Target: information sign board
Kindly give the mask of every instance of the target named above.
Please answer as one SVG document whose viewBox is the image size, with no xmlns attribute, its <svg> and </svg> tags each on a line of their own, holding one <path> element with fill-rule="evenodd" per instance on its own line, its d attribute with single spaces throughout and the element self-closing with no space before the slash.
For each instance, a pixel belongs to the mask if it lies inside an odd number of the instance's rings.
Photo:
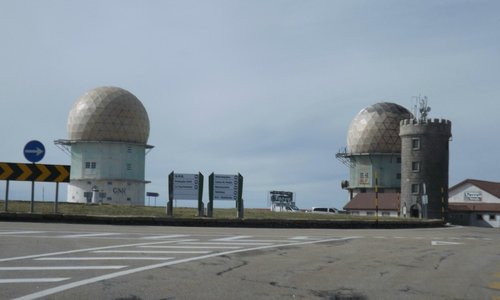
<svg viewBox="0 0 500 300">
<path fill-rule="evenodd" d="M 225 200 L 234 201 L 238 200 L 238 187 L 239 179 L 238 175 L 228 175 L 214 174 L 213 191 L 213 200 Z"/>
<path fill-rule="evenodd" d="M 198 200 L 199 196 L 199 174 L 174 173 L 173 180 L 173 195 L 174 199 L 181 200 Z"/>
</svg>

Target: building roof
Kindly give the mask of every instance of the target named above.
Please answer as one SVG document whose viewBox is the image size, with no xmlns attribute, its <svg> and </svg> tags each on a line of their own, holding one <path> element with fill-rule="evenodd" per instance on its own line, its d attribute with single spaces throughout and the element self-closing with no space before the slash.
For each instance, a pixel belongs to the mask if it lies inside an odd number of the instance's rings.
<svg viewBox="0 0 500 300">
<path fill-rule="evenodd" d="M 344 206 L 344 210 L 375 210 L 376 208 L 375 202 L 376 196 L 376 192 L 368 192 L 366 193 L 360 193 L 351 199 L 351 201 Z M 399 205 L 400 195 L 397 193 L 378 193 L 378 209 L 382 210 L 399 211 Z"/>
<path fill-rule="evenodd" d="M 471 184 L 489 193 L 498 198 L 500 198 L 500 183 L 498 182 L 485 181 L 481 180 L 471 179 L 467 179 L 450 188 L 449 191 L 450 192 L 459 187 L 467 183 Z"/>
<path fill-rule="evenodd" d="M 75 141 L 101 141 L 124 142 L 146 144 L 149 136 L 150 128 L 150 124 L 148 115 L 141 101 L 134 95 L 128 91 L 121 88 L 120 87 L 99 87 L 87 92 L 75 102 L 69 114 L 67 124 L 69 139 Z"/>
<path fill-rule="evenodd" d="M 448 208 L 450 212 L 500 212 L 500 203 L 448 203 Z"/>
<path fill-rule="evenodd" d="M 358 113 L 352 121 L 348 130 L 347 145 L 347 151 L 350 153 L 401 153 L 401 140 L 399 134 L 401 120 L 413 118 L 413 115 L 404 107 L 394 103 L 386 102 L 380 102 L 365 108 Z"/>
</svg>

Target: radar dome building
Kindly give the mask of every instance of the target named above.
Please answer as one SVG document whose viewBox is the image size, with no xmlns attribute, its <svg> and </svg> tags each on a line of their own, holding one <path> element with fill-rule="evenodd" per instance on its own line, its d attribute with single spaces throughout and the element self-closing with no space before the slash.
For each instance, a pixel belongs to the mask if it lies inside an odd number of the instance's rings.
<svg viewBox="0 0 500 300">
<path fill-rule="evenodd" d="M 349 191 L 349 202 L 344 208 L 353 214 L 412 217 L 421 218 L 446 219 L 448 204 L 449 142 L 451 136 L 451 121 L 442 119 L 427 119 L 427 114 L 430 110 L 426 96 L 422 99 L 418 98 L 420 106 L 420 117 L 416 117 L 405 108 L 395 103 L 377 103 L 360 111 L 352 121 L 348 131 L 347 146 L 344 150 L 337 153 L 336 157 L 349 167 L 349 180 L 342 181 L 341 187 Z"/>
<path fill-rule="evenodd" d="M 381 102 L 362 109 L 351 122 L 348 132 L 347 143 L 347 148 L 337 153 L 336 157 L 349 167 L 349 180 L 342 181 L 342 187 L 348 190 L 350 200 L 360 193 L 374 192 L 376 184 L 380 190 L 387 192 L 400 192 L 401 182 L 401 140 L 399 134 L 399 125 L 402 120 L 412 118 L 412 114 L 405 108 L 397 104 L 388 102 Z"/>
<path fill-rule="evenodd" d="M 141 101 L 131 93 L 121 88 L 115 87 L 99 87 L 86 93 L 75 102 L 68 116 L 67 128 L 69 139 L 65 140 L 57 140 L 56 144 L 66 146 L 71 155 L 71 166 L 70 183 L 68 187 L 68 202 L 103 202 L 107 203 L 143 205 L 145 196 L 145 157 L 147 149 L 154 148 L 147 144 L 150 128 L 148 115 Z"/>
</svg>

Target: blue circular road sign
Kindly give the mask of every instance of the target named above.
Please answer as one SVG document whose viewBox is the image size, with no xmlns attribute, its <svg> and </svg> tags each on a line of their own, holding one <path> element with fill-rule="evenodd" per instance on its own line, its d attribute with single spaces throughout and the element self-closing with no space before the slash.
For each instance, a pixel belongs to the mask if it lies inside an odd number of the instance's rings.
<svg viewBox="0 0 500 300">
<path fill-rule="evenodd" d="M 34 163 L 38 162 L 43 159 L 43 158 L 45 154 L 45 148 L 43 144 L 39 141 L 35 140 L 32 140 L 27 143 L 24 148 L 23 152 L 26 159 L 31 162 Z"/>
</svg>

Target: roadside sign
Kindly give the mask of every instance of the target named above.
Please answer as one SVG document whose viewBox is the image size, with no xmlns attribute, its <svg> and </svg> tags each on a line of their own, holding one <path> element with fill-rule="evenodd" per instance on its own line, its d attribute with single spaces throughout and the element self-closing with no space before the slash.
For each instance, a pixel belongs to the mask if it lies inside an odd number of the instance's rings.
<svg viewBox="0 0 500 300">
<path fill-rule="evenodd" d="M 237 217 L 241 220 L 243 217 L 244 211 L 242 194 L 243 184 L 243 178 L 240 174 L 234 175 L 228 175 L 216 174 L 212 173 L 209 177 L 209 202 L 207 208 L 207 217 L 213 217 L 213 204 L 215 200 L 236 201 Z"/>
<path fill-rule="evenodd" d="M 174 173 L 173 180 L 173 195 L 174 199 L 191 200 L 198 200 L 199 196 L 199 174 Z"/>
<path fill-rule="evenodd" d="M 31 164 L 23 163 L 16 163 L 0 162 L 0 180 L 27 181 L 56 182 L 70 182 L 70 166 L 68 165 Z"/>
<path fill-rule="evenodd" d="M 203 184 L 204 176 L 200 173 L 196 174 L 178 173 L 170 172 L 168 182 L 169 195 L 169 199 L 167 203 L 167 216 L 173 217 L 173 200 L 198 200 L 198 216 L 204 216 L 204 205 L 202 200 L 203 194 Z"/>
<path fill-rule="evenodd" d="M 43 144 L 41 142 L 36 140 L 32 140 L 27 143 L 24 148 L 23 153 L 26 159 L 31 162 L 34 163 L 38 162 L 42 160 L 45 154 L 45 148 Z"/>
<path fill-rule="evenodd" d="M 225 200 L 234 201 L 238 200 L 239 176 L 237 175 L 226 175 L 214 174 L 213 191 L 213 200 Z"/>
</svg>

